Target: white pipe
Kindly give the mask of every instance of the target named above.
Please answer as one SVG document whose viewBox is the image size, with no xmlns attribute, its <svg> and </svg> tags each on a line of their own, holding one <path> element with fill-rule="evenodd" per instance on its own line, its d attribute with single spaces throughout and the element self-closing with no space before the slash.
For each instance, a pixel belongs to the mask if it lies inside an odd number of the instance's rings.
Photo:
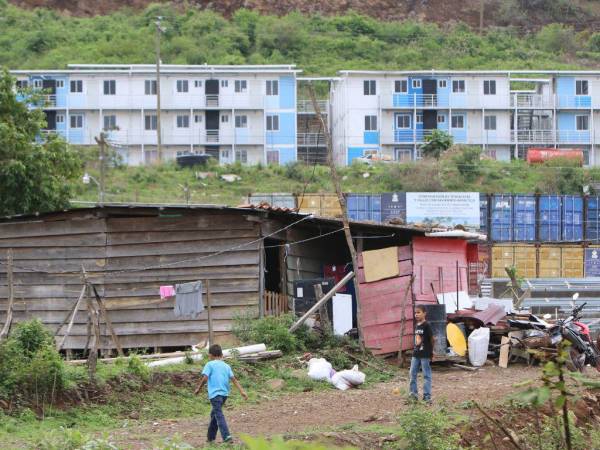
<svg viewBox="0 0 600 450">
<path fill-rule="evenodd" d="M 251 354 L 266 351 L 266 345 L 264 343 L 223 350 L 223 356 L 225 358 L 232 357 L 234 353 L 241 355 Z M 186 356 L 169 358 L 161 360 L 151 362 L 147 363 L 147 367 L 156 367 L 169 365 L 183 363 L 186 359 Z M 203 359 L 203 354 L 195 354 L 190 356 L 191 359 L 195 361 L 199 361 Z"/>
</svg>

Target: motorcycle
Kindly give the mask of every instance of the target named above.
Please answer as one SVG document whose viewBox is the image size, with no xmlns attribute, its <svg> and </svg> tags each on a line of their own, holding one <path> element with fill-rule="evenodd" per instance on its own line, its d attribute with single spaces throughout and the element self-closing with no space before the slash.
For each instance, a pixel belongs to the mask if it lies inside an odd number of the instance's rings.
<svg viewBox="0 0 600 450">
<path fill-rule="evenodd" d="M 588 364 L 600 371 L 600 350 L 591 338 L 589 328 L 579 321 L 581 317 L 581 313 L 587 302 L 577 306 L 573 305 L 573 309 L 570 315 L 564 319 L 558 319 L 555 323 L 550 324 L 532 315 L 528 320 L 508 320 L 509 326 L 526 330 L 526 337 L 520 342 L 526 347 L 530 348 L 551 346 L 556 347 L 561 341 L 566 340 L 571 343 L 569 350 L 569 357 L 566 362 L 569 370 L 582 372 Z M 578 299 L 578 294 L 574 294 L 573 300 Z"/>
</svg>

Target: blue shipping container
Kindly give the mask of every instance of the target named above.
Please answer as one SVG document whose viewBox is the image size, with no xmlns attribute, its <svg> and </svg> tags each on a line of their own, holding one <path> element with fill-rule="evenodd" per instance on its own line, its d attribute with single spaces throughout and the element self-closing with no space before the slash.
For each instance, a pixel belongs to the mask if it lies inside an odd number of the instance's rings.
<svg viewBox="0 0 600 450">
<path fill-rule="evenodd" d="M 350 220 L 361 221 L 372 221 L 380 223 L 381 221 L 381 195 L 361 194 L 347 194 L 346 198 L 347 202 L 348 214 Z"/>
<path fill-rule="evenodd" d="M 480 193 L 480 228 L 479 228 L 481 232 L 487 234 L 488 222 L 488 198 L 487 194 Z"/>
<path fill-rule="evenodd" d="M 490 196 L 490 200 L 491 204 L 490 208 L 491 220 L 491 240 L 497 242 L 512 241 L 513 237 L 513 213 L 513 197 L 509 194 L 495 194 Z"/>
<path fill-rule="evenodd" d="M 583 240 L 583 198 L 579 196 L 565 195 L 562 197 L 563 207 L 563 218 L 562 237 L 563 241 L 579 241 Z"/>
<path fill-rule="evenodd" d="M 536 241 L 536 198 L 532 195 L 515 195 L 513 202 L 513 210 L 514 214 L 513 221 L 513 235 L 514 241 Z"/>
<path fill-rule="evenodd" d="M 562 199 L 560 195 L 542 195 L 539 199 L 539 213 L 540 217 L 539 232 L 539 240 L 546 242 L 556 242 L 562 240 L 561 236 Z"/>
<path fill-rule="evenodd" d="M 586 198 L 587 200 L 586 225 L 585 239 L 589 241 L 600 241 L 600 197 L 596 196 Z"/>
</svg>

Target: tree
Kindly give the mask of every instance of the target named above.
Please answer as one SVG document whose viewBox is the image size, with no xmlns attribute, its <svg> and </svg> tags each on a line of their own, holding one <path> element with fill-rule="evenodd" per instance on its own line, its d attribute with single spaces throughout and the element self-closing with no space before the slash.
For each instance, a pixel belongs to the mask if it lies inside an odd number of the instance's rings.
<svg viewBox="0 0 600 450">
<path fill-rule="evenodd" d="M 28 105 L 40 105 L 39 95 L 29 92 L 15 90 L 15 80 L 5 68 L 0 74 L 0 215 L 41 212 L 67 207 L 71 192 L 70 181 L 77 176 L 80 166 L 79 159 L 62 138 L 51 134 L 42 140 L 40 131 L 46 125 L 43 111 L 38 108 L 30 109 Z"/>
<path fill-rule="evenodd" d="M 431 157 L 437 159 L 439 159 L 443 152 L 444 152 L 453 145 L 453 138 L 447 133 L 443 131 L 439 130 L 433 130 L 431 135 L 425 137 L 426 143 L 421 146 L 421 152 L 424 157 Z"/>
</svg>

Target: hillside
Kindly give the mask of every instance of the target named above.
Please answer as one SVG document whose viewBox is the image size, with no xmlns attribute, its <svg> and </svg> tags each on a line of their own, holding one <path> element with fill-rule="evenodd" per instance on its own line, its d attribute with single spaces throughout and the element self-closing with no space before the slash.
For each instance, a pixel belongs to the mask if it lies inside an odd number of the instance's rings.
<svg viewBox="0 0 600 450">
<path fill-rule="evenodd" d="M 239 9 L 243 8 L 256 11 L 262 14 L 282 16 L 292 12 L 307 14 L 339 15 L 353 11 L 387 21 L 413 19 L 441 24 L 462 21 L 474 27 L 479 27 L 480 0 L 286 0 L 176 0 L 171 2 L 181 10 L 192 8 L 211 10 L 230 17 Z M 485 25 L 505 26 L 509 25 L 531 29 L 553 22 L 557 22 L 572 25 L 579 29 L 592 26 L 597 23 L 599 11 L 594 1 L 568 0 L 485 0 Z M 157 1 L 147 0 L 10 0 L 13 4 L 28 8 L 46 7 L 57 11 L 79 16 L 91 16 L 108 14 L 122 8 L 142 9 Z"/>
</svg>

